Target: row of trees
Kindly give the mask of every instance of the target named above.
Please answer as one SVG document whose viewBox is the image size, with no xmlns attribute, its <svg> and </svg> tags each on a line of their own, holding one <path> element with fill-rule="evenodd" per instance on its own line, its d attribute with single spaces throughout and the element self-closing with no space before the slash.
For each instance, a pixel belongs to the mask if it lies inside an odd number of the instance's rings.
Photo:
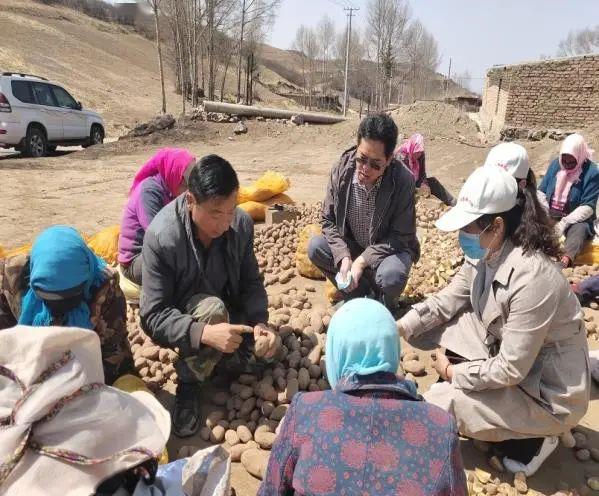
<svg viewBox="0 0 599 496">
<path fill-rule="evenodd" d="M 164 86 L 164 67 L 161 26 L 168 25 L 168 35 L 172 41 L 168 59 L 175 73 L 176 89 L 182 96 L 183 112 L 189 98 L 192 106 L 197 106 L 199 99 L 205 95 L 209 99 L 224 98 L 227 80 L 232 73 L 236 75 L 237 101 L 253 102 L 254 86 L 257 73 L 257 55 L 267 29 L 273 22 L 281 0 L 147 0 L 154 14 L 155 19 L 157 48 L 163 92 L 163 113 L 166 109 Z"/>
<path fill-rule="evenodd" d="M 571 31 L 566 38 L 559 43 L 558 48 L 558 56 L 564 57 L 589 54 L 594 53 L 599 53 L 599 24 L 593 28 L 589 27 L 578 31 Z"/>
<path fill-rule="evenodd" d="M 370 0 L 367 6 L 365 30 L 353 29 L 351 38 L 349 83 L 351 95 L 379 109 L 405 98 L 421 98 L 431 91 L 428 87 L 440 62 L 440 57 L 436 40 L 417 19 L 412 19 L 408 0 Z M 302 55 L 302 75 L 310 102 L 316 88 L 327 96 L 332 90 L 341 91 L 345 66 L 347 39 L 347 26 L 338 31 L 329 17 L 325 16 L 315 27 L 299 26 L 292 47 Z"/>
</svg>

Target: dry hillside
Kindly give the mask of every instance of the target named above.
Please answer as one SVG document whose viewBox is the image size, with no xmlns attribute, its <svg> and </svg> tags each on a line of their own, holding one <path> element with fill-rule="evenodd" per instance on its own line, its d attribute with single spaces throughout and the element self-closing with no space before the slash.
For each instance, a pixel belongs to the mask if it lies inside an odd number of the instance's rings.
<svg viewBox="0 0 599 496">
<path fill-rule="evenodd" d="M 20 71 L 43 76 L 65 86 L 86 107 L 100 112 L 106 120 L 109 134 L 118 135 L 137 121 L 143 121 L 153 116 L 160 106 L 160 90 L 155 47 L 153 42 L 117 24 L 103 22 L 68 8 L 44 5 L 28 0 L 1 0 L 0 5 L 0 31 L 2 38 L 0 49 L 0 71 Z M 257 89 L 260 104 L 293 107 L 293 102 L 271 92 L 267 85 L 286 82 L 285 78 L 264 66 L 260 72 L 265 85 L 259 85 Z M 181 97 L 174 93 L 173 79 L 167 68 L 167 103 L 169 112 L 178 115 L 181 109 Z M 233 94 L 236 87 L 235 71 L 230 69 L 225 90 L 227 94 Z M 283 67 L 291 61 L 278 57 Z M 221 73 L 216 78 L 220 89 Z M 288 52 L 278 51 L 279 56 Z"/>
</svg>

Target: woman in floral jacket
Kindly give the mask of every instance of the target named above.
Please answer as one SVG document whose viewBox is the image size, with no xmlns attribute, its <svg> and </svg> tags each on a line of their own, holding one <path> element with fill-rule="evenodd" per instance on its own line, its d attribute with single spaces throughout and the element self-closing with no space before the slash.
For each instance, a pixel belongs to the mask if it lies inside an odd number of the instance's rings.
<svg viewBox="0 0 599 496">
<path fill-rule="evenodd" d="M 332 387 L 331 391 L 303 393 L 295 396 L 283 422 L 280 433 L 272 451 L 264 481 L 259 491 L 259 496 L 282 495 L 344 495 L 355 494 L 419 496 L 448 495 L 467 495 L 465 475 L 459 450 L 459 443 L 455 422 L 445 411 L 424 402 L 417 394 L 413 383 L 399 378 L 394 374 L 399 366 L 399 336 L 391 313 L 379 303 L 368 299 L 357 299 L 344 304 L 331 321 L 327 338 L 327 374 Z"/>
</svg>

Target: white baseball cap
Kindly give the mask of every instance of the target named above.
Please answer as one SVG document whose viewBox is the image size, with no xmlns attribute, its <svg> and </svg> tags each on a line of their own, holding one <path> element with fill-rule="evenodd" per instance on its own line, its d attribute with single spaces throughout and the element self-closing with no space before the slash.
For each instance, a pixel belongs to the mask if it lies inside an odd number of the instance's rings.
<svg viewBox="0 0 599 496">
<path fill-rule="evenodd" d="M 491 149 L 483 166 L 496 166 L 500 167 L 517 179 L 526 179 L 530 168 L 530 164 L 528 154 L 524 146 L 511 142 L 505 142 L 497 145 Z"/>
<path fill-rule="evenodd" d="M 436 221 L 436 227 L 443 231 L 455 231 L 461 229 L 486 214 L 496 214 L 505 212 L 510 210 L 516 205 L 518 192 L 516 179 L 500 167 L 479 167 L 467 179 L 460 192 L 457 204 Z"/>
</svg>

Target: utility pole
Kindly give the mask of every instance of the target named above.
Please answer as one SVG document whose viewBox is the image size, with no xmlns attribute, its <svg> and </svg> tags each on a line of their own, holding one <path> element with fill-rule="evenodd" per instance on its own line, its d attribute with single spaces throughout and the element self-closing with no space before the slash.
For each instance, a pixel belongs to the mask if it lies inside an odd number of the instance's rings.
<svg viewBox="0 0 599 496">
<path fill-rule="evenodd" d="M 357 8 L 344 8 L 345 11 L 348 11 L 348 22 L 347 37 L 346 56 L 345 73 L 344 96 L 343 112 L 344 118 L 347 114 L 348 96 L 348 80 L 349 66 L 350 50 L 351 40 L 352 18 L 354 16 L 353 12 L 360 10 Z"/>
<path fill-rule="evenodd" d="M 449 63 L 448 76 L 447 76 L 445 92 L 445 98 L 447 98 L 448 94 L 449 84 L 451 76 L 452 59 L 450 57 Z"/>
</svg>

